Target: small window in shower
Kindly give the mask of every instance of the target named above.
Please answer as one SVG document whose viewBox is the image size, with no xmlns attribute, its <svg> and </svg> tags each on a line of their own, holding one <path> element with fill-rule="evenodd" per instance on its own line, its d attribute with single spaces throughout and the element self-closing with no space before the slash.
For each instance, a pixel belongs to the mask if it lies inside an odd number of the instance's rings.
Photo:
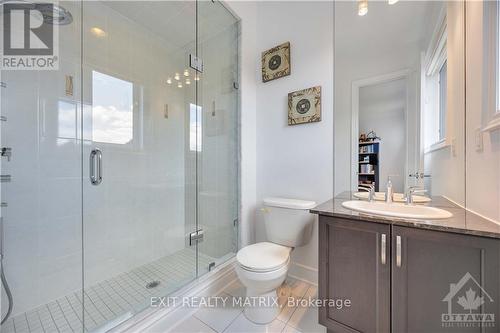
<svg viewBox="0 0 500 333">
<path fill-rule="evenodd" d="M 77 120 L 76 103 L 60 100 L 58 103 L 58 130 L 57 137 L 65 139 L 76 139 L 77 127 Z"/>
<path fill-rule="evenodd" d="M 131 142 L 133 138 L 133 118 L 134 96 L 134 86 L 132 82 L 127 81 L 95 71 L 92 71 L 92 140 L 96 142 L 119 144 L 126 144 Z"/>
<path fill-rule="evenodd" d="M 202 107 L 194 104 L 190 104 L 190 122 L 189 120 L 190 128 L 190 134 L 189 141 L 190 151 L 196 151 L 200 152 L 202 149 L 202 128 L 201 124 L 202 118 Z"/>
</svg>

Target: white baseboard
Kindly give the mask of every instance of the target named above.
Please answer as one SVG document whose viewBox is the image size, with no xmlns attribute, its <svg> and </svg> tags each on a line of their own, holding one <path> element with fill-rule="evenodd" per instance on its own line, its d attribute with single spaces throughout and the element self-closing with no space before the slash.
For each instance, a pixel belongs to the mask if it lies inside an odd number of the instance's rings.
<svg viewBox="0 0 500 333">
<path fill-rule="evenodd" d="M 291 265 L 288 275 L 289 276 L 316 286 L 318 285 L 318 269 L 312 267 L 297 263 L 292 262 Z"/>
</svg>

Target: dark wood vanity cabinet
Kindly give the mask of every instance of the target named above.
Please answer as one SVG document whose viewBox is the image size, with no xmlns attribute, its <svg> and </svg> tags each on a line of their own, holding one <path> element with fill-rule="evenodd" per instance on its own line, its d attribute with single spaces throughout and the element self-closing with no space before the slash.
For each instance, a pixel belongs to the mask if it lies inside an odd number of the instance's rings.
<svg viewBox="0 0 500 333">
<path fill-rule="evenodd" d="M 351 303 L 350 307 L 341 309 L 325 307 L 320 307 L 319 311 L 320 323 L 333 332 L 390 332 L 390 225 L 354 221 L 320 216 L 319 249 L 319 298 L 332 300 L 343 299 L 348 299 Z"/>
<path fill-rule="evenodd" d="M 500 332 L 499 311 L 499 291 L 500 241 L 494 239 L 407 227 L 392 226 L 392 318 L 393 332 Z M 451 313 L 463 313 L 465 309 L 458 303 L 462 296 L 464 304 L 474 308 L 478 297 L 484 297 L 483 314 L 495 314 L 495 327 L 484 327 L 484 331 L 479 327 L 459 328 L 456 324 L 450 327 L 451 322 L 442 321 L 442 316 L 448 314 L 448 305 L 451 305 Z M 468 290 L 474 292 L 467 297 Z M 400 264 L 397 259 L 399 254 L 401 257 Z"/>
<path fill-rule="evenodd" d="M 319 264 L 319 299 L 349 299 L 353 305 L 340 309 L 324 307 L 319 310 L 320 323 L 327 327 L 329 332 L 420 332 L 424 333 L 451 332 L 500 332 L 500 277 L 499 273 L 500 257 L 500 240 L 466 235 L 379 223 L 320 216 Z M 481 305 L 483 314 L 493 314 L 495 323 L 469 326 L 448 321 L 446 315 L 466 312 L 477 313 L 475 309 L 481 301 L 485 302 Z"/>
</svg>

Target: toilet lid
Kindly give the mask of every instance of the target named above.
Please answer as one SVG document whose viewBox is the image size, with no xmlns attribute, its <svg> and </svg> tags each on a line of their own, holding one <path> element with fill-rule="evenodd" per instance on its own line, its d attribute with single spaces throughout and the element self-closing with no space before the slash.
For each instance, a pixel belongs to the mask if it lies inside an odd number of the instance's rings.
<svg viewBox="0 0 500 333">
<path fill-rule="evenodd" d="M 268 242 L 261 242 L 247 246 L 238 251 L 237 255 L 237 259 L 240 265 L 252 271 L 271 271 L 279 268 L 283 266 L 288 262 L 291 249 L 292 248 Z"/>
</svg>

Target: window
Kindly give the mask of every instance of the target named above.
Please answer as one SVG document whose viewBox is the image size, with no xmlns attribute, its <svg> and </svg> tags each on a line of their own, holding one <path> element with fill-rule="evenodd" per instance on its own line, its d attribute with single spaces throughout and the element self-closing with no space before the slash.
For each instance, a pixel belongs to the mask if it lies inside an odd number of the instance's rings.
<svg viewBox="0 0 500 333">
<path fill-rule="evenodd" d="M 130 143 L 133 139 L 133 127 L 134 87 L 132 82 L 126 81 L 93 70 L 92 75 L 92 140 L 96 142 L 119 144 L 125 144 Z"/>
<path fill-rule="evenodd" d="M 201 127 L 202 121 L 202 107 L 194 104 L 190 104 L 190 115 L 189 119 L 190 133 L 189 141 L 190 151 L 195 151 L 200 152 L 202 149 L 202 125 Z"/>
<path fill-rule="evenodd" d="M 59 100 L 57 114 L 57 138 L 64 139 L 82 139 L 81 132 L 83 129 L 83 139 L 92 141 L 91 123 L 92 125 L 91 113 L 92 107 L 88 104 L 83 104 L 83 120 L 84 128 L 81 127 L 81 103 L 69 100 Z"/>
<path fill-rule="evenodd" d="M 448 112 L 447 107 L 447 41 L 446 4 L 442 8 L 431 39 L 428 46 L 422 70 L 423 78 L 422 83 L 422 118 L 421 131 L 424 147 L 426 152 L 447 147 L 447 130 L 446 125 Z"/>
<path fill-rule="evenodd" d="M 74 103 L 60 100 L 58 103 L 58 132 L 57 137 L 67 139 L 76 139 L 77 127 L 77 119 L 76 104 Z"/>
<path fill-rule="evenodd" d="M 441 141 L 445 139 L 446 131 L 446 121 L 447 99 L 447 61 L 445 61 L 441 68 L 439 72 L 439 127 L 438 140 Z"/>
</svg>

